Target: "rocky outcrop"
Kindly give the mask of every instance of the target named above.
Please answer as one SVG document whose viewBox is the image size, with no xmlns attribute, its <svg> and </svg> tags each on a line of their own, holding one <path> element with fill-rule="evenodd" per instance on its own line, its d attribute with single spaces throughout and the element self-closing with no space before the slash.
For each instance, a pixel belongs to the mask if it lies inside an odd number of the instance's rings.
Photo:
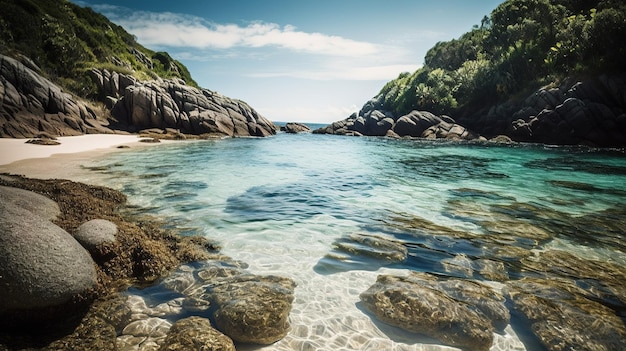
<svg viewBox="0 0 626 351">
<path fill-rule="evenodd" d="M 161 79 L 145 82 L 141 82 L 121 74 L 104 70 L 92 69 L 90 75 L 98 86 L 101 95 L 112 108 L 112 115 L 132 130 L 140 130 L 150 128 L 173 128 L 189 134 L 214 134 L 230 136 L 257 136 L 261 137 L 275 134 L 277 126 L 259 114 L 243 101 L 229 98 L 207 89 L 198 89 L 187 85 L 181 79 L 167 80 Z"/>
<path fill-rule="evenodd" d="M 281 126 L 280 129 L 282 131 L 290 134 L 305 133 L 309 132 L 312 130 L 306 125 L 301 123 L 293 122 L 289 122 L 284 125 L 286 126 Z"/>
<path fill-rule="evenodd" d="M 444 344 L 470 350 L 489 350 L 492 345 L 494 331 L 504 329 L 509 322 L 510 317 L 508 309 L 504 305 L 504 297 L 483 284 L 454 279 L 441 279 L 429 274 L 412 272 L 406 277 L 379 275 L 376 283 L 359 296 L 366 308 L 382 321 L 409 331 L 426 335 L 438 340 Z"/>
<path fill-rule="evenodd" d="M 0 273 L 0 320 L 15 323 L 38 323 L 54 318 L 62 318 L 76 309 L 66 307 L 84 302 L 97 283 L 95 264 L 88 252 L 67 232 L 50 221 L 59 208 L 50 204 L 51 200 L 25 190 L 0 187 Z"/>
<path fill-rule="evenodd" d="M 486 135 L 506 134 L 516 141 L 535 142 L 550 144 L 564 144 L 573 145 L 580 144 L 604 147 L 621 146 L 626 145 L 626 83 L 625 77 L 603 75 L 595 79 L 575 80 L 566 80 L 557 86 L 542 87 L 520 102 L 513 100 L 492 107 L 486 111 L 473 114 L 461 120 L 463 124 Z"/>
<path fill-rule="evenodd" d="M 392 112 L 384 110 L 379 97 L 371 100 L 357 113 L 355 113 L 343 121 L 335 122 L 325 127 L 315 130 L 315 134 L 324 134 L 381 136 L 398 137 L 411 137 L 433 139 L 466 140 L 481 139 L 479 135 L 458 124 L 449 116 L 438 116 L 426 111 L 412 111 L 408 114 L 396 118 Z"/>
<path fill-rule="evenodd" d="M 0 54 L 0 136 L 5 137 L 23 138 L 36 137 L 42 135 L 53 135 L 58 136 L 79 135 L 89 133 L 111 133 L 112 131 L 105 126 L 109 123 L 98 118 L 95 111 L 83 102 L 64 92 L 59 86 L 44 78 L 35 69 L 34 65 L 29 65 L 31 68 L 12 58 Z"/>
</svg>

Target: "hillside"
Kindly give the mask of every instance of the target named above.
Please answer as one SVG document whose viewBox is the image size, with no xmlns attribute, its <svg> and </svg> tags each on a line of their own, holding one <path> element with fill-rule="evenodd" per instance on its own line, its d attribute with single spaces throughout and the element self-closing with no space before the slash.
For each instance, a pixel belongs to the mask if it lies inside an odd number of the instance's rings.
<svg viewBox="0 0 626 351">
<path fill-rule="evenodd" d="M 372 111 L 379 110 L 384 118 L 368 122 L 372 126 L 389 117 L 390 129 L 402 117 L 414 111 L 429 111 L 436 115 L 451 116 L 455 122 L 488 137 L 503 133 L 518 141 L 534 141 L 561 144 L 588 144 L 606 146 L 626 145 L 626 101 L 621 92 L 625 87 L 623 59 L 626 55 L 623 38 L 626 33 L 626 3 L 618 0 L 506 0 L 471 30 L 457 39 L 438 43 L 426 53 L 423 67 L 412 73 L 406 72 L 386 84 L 375 98 L 368 102 L 358 114 L 333 127 L 327 128 L 325 132 L 357 131 L 361 134 L 370 134 L 372 128 L 359 128 L 357 118 L 362 117 L 364 127 Z M 563 133 L 577 134 L 569 119 L 580 119 L 581 128 L 600 128 L 617 130 L 619 135 L 607 136 L 600 130 L 596 136 L 578 135 L 563 138 Z M 551 126 L 538 115 L 545 109 L 554 111 L 571 97 L 580 100 L 568 108 L 567 116 L 551 116 Z M 581 106 L 578 117 L 571 117 L 570 109 Z M 535 95 L 544 95 L 547 101 L 536 101 Z"/>
<path fill-rule="evenodd" d="M 105 69 L 131 75 L 140 80 L 153 79 L 157 77 L 166 78 L 181 78 L 189 85 L 198 87 L 184 64 L 172 59 L 167 52 L 154 52 L 137 43 L 134 37 L 122 28 L 109 21 L 106 17 L 88 8 L 84 8 L 65 0 L 0 0 L 0 52 L 8 56 L 23 55 L 31 59 L 43 72 L 50 79 L 61 84 L 65 88 L 82 97 L 92 97 L 97 94 L 96 87 L 86 73 L 93 68 Z"/>
<path fill-rule="evenodd" d="M 195 135 L 264 136 L 275 134 L 276 127 L 244 102 L 198 87 L 185 66 L 172 58 L 167 52 L 155 52 L 140 45 L 133 36 L 90 8 L 84 8 L 65 0 L 0 0 L 0 105 L 0 137 L 25 137 L 75 135 L 89 133 L 133 132 L 153 128 Z"/>
</svg>

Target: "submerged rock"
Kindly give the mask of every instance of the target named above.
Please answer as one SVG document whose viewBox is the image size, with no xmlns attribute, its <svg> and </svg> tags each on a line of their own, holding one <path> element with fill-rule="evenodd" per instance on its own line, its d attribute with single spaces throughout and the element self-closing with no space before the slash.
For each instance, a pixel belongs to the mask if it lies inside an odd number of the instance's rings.
<svg viewBox="0 0 626 351">
<path fill-rule="evenodd" d="M 168 332 L 165 340 L 159 350 L 162 351 L 181 351 L 192 350 L 215 351 L 236 351 L 235 346 L 232 340 L 212 327 L 208 319 L 197 317 L 189 317 L 178 321 L 174 323 Z"/>
<path fill-rule="evenodd" d="M 292 279 L 274 276 L 259 276 L 249 273 L 242 269 L 246 265 L 240 262 L 227 259 L 222 261 L 216 260 L 182 266 L 172 275 L 164 280 L 162 284 L 153 288 L 176 291 L 176 299 L 154 302 L 149 304 L 140 296 L 129 297 L 135 318 L 142 320 L 158 317 L 166 317 L 171 320 L 192 315 L 210 317 L 215 324 L 215 328 L 237 342 L 260 344 L 271 344 L 283 338 L 289 330 L 289 323 L 288 319 L 292 306 L 295 284 Z M 172 296 L 172 294 L 160 294 L 164 296 Z"/>
<path fill-rule="evenodd" d="M 525 278 L 521 280 L 508 282 L 505 290 L 515 309 L 519 313 L 530 323 L 532 332 L 543 345 L 550 351 L 578 350 L 621 350 L 626 343 L 626 328 L 622 319 L 616 315 L 614 311 L 595 301 L 585 298 L 586 292 L 571 281 L 560 279 L 543 279 Z"/>
<path fill-rule="evenodd" d="M 454 279 L 439 279 L 432 275 L 411 272 L 409 276 L 403 277 L 384 275 L 379 276 L 376 283 L 359 296 L 366 308 L 382 321 L 409 331 L 426 335 L 436 339 L 445 344 L 471 350 L 488 350 L 493 342 L 493 331 L 503 329 L 509 322 L 509 313 L 504 304 L 504 298 L 490 288 L 478 283 Z"/>
<path fill-rule="evenodd" d="M 210 289 L 210 296 L 216 307 L 214 317 L 217 328 L 236 341 L 246 343 L 271 344 L 281 339 L 287 334 L 289 327 L 288 319 L 294 297 L 293 295 L 295 284 L 291 279 L 272 276 L 256 276 L 248 274 L 244 274 L 225 279 Z"/>
</svg>

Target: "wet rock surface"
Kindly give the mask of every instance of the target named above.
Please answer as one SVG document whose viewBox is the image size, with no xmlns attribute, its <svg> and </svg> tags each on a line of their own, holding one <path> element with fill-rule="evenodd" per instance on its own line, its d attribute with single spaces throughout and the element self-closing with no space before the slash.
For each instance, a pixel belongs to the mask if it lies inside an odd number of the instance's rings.
<svg viewBox="0 0 626 351">
<path fill-rule="evenodd" d="M 387 323 L 413 332 L 427 335 L 445 344 L 471 350 L 489 350 L 493 342 L 493 331 L 502 330 L 509 322 L 509 313 L 504 304 L 504 298 L 489 287 L 476 283 L 454 279 L 439 280 L 435 275 L 412 273 L 404 277 L 384 275 L 379 276 L 376 283 L 359 296 L 365 307 L 379 319 Z"/>
<path fill-rule="evenodd" d="M 620 350 L 626 343 L 626 329 L 623 319 L 618 316 L 615 311 L 592 299 L 587 298 L 588 290 L 581 288 L 571 281 L 557 278 L 545 279 L 524 278 L 524 279 L 507 283 L 506 291 L 508 298 L 512 301 L 515 311 L 527 320 L 534 335 L 547 350 L 570 350 L 574 349 L 589 350 Z"/>
<path fill-rule="evenodd" d="M 216 351 L 235 351 L 235 346 L 232 340 L 212 327 L 208 320 L 200 317 L 191 317 L 180 320 L 173 324 L 168 333 L 163 345 L 159 350 L 162 351 L 178 351 L 193 350 Z"/>
<path fill-rule="evenodd" d="M 288 318 L 292 303 L 295 284 L 291 279 L 274 276 L 258 276 L 249 273 L 242 269 L 242 264 L 231 260 L 225 261 L 217 261 L 197 263 L 196 267 L 188 266 L 181 267 L 178 272 L 164 280 L 162 284 L 163 288 L 175 291 L 183 295 L 182 305 L 186 313 L 209 311 L 216 328 L 237 342 L 261 344 L 270 344 L 283 338 L 289 330 Z"/>
</svg>

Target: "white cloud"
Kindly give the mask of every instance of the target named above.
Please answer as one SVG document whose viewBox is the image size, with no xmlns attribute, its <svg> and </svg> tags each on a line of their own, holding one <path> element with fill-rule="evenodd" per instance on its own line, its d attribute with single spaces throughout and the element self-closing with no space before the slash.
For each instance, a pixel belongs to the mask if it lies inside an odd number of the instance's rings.
<svg viewBox="0 0 626 351">
<path fill-rule="evenodd" d="M 300 70 L 277 72 L 254 73 L 247 76 L 253 78 L 287 77 L 314 80 L 388 80 L 396 78 L 401 72 L 413 72 L 421 67 L 421 65 L 407 64 L 394 64 L 392 65 L 380 65 L 356 67 L 349 66 L 331 67 L 326 69 L 312 70 Z"/>
<path fill-rule="evenodd" d="M 299 52 L 338 56 L 358 56 L 375 54 L 381 52 L 381 48 L 375 44 L 316 32 L 312 33 L 299 31 L 293 26 L 289 25 L 281 26 L 275 23 L 253 22 L 245 26 L 241 26 L 234 24 L 218 24 L 209 22 L 199 17 L 166 12 L 158 13 L 141 11 L 129 13 L 128 9 L 104 6 L 96 8 L 137 37 L 139 42 L 147 46 L 210 49 L 277 47 Z"/>
</svg>

